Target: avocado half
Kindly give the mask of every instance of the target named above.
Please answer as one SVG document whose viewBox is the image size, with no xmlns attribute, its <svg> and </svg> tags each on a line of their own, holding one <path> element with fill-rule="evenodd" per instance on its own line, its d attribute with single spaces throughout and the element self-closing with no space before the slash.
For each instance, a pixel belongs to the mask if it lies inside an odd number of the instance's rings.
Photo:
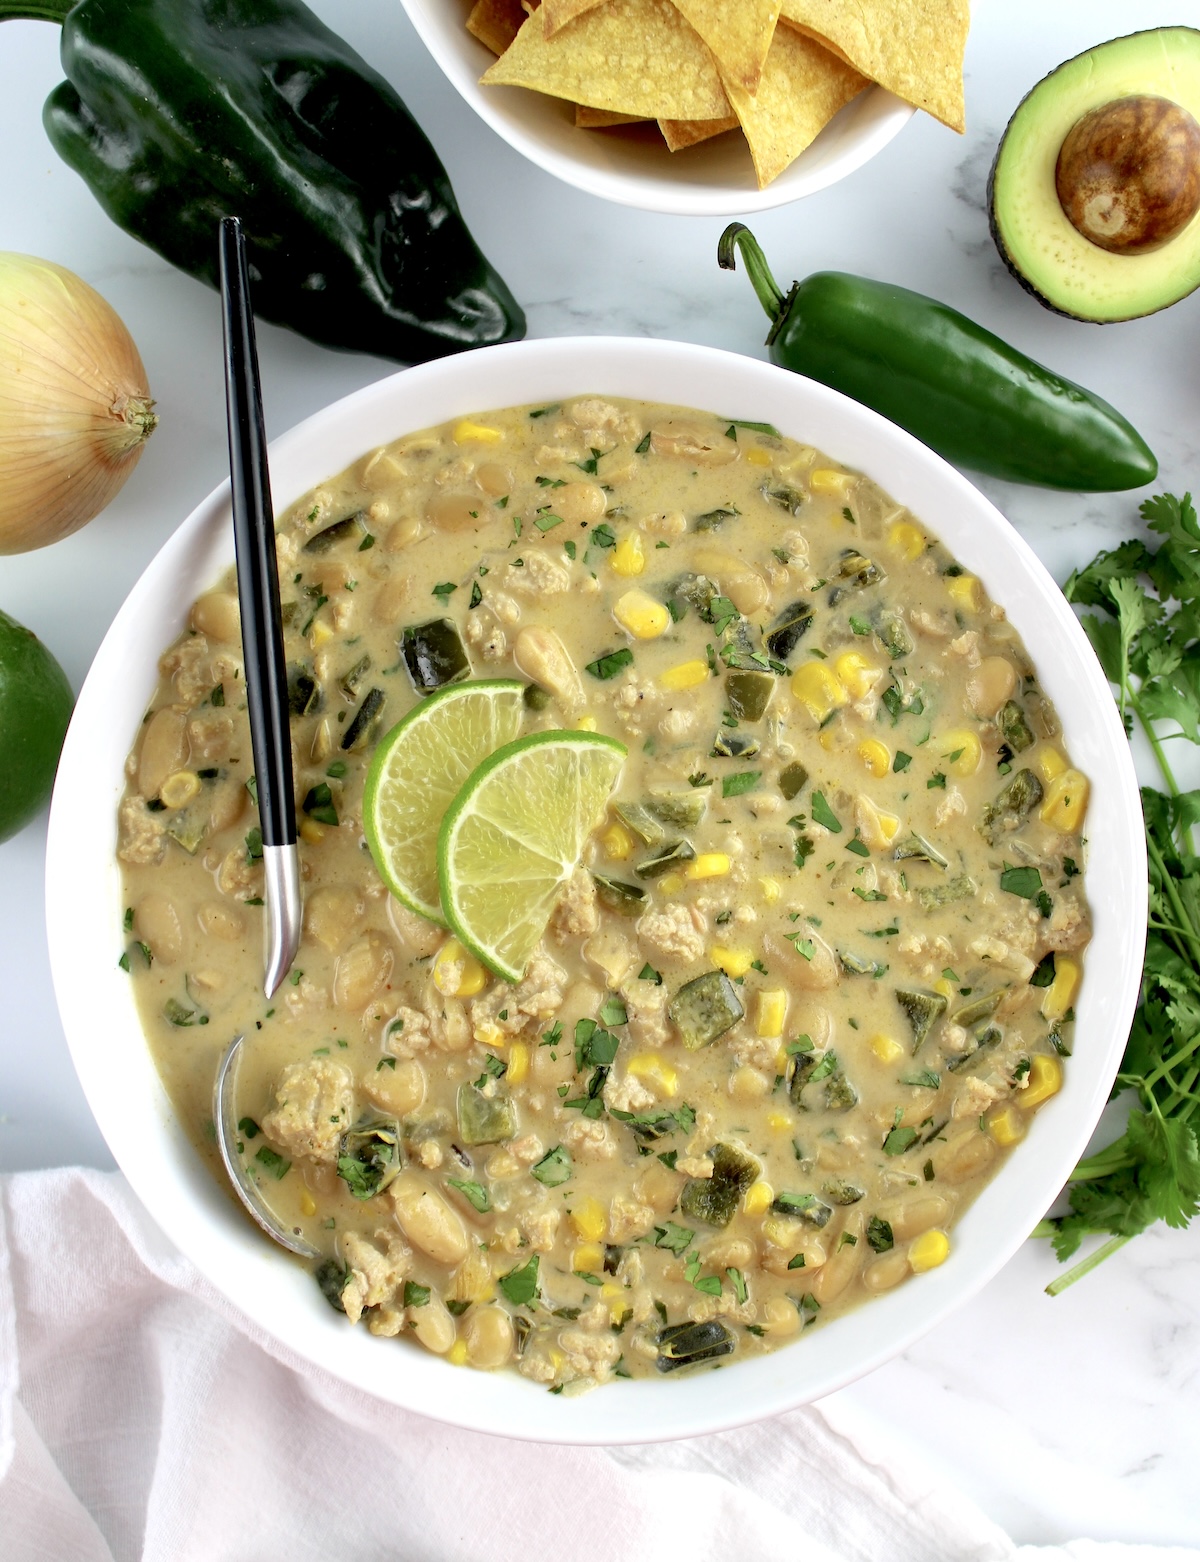
<svg viewBox="0 0 1200 1562">
<path fill-rule="evenodd" d="M 1066 61 L 1036 85 L 1017 107 L 1002 138 L 988 180 L 988 203 L 992 236 L 1006 264 L 1018 281 L 1046 307 L 1075 319 L 1105 323 L 1141 317 L 1171 305 L 1200 286 L 1200 213 L 1161 247 L 1137 254 L 1115 253 L 1084 237 L 1067 218 L 1056 187 L 1056 166 L 1065 139 L 1084 116 L 1116 101 L 1141 97 L 1165 99 L 1200 121 L 1200 31 L 1185 27 L 1163 27 L 1111 40 Z"/>
</svg>

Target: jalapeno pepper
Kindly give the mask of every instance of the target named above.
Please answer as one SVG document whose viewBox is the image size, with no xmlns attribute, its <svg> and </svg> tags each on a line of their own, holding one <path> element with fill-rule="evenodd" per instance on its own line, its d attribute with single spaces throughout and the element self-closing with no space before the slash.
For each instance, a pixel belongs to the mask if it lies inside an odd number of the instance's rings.
<svg viewBox="0 0 1200 1562">
<path fill-rule="evenodd" d="M 217 221 L 229 213 L 243 220 L 257 313 L 327 345 L 412 361 L 521 337 L 526 326 L 521 309 L 471 239 L 437 155 L 391 86 L 298 0 L 0 0 L 0 20 L 21 17 L 61 22 L 64 82 L 51 93 L 43 113 L 47 132 L 58 153 L 81 175 L 112 219 L 186 273 L 217 286 Z"/>
<path fill-rule="evenodd" d="M 936 300 L 900 287 L 838 272 L 819 272 L 793 284 L 786 294 L 779 288 L 754 237 L 744 225 L 734 222 L 723 232 L 717 253 L 720 266 L 733 270 L 739 248 L 757 295 L 772 323 L 767 339 L 772 362 L 821 382 L 880 412 L 955 464 L 1004 479 L 1071 491 L 1112 491 L 1142 486 L 1156 477 L 1157 459 L 1131 424 L 1104 400 L 1035 362 L 976 323 Z"/>
</svg>

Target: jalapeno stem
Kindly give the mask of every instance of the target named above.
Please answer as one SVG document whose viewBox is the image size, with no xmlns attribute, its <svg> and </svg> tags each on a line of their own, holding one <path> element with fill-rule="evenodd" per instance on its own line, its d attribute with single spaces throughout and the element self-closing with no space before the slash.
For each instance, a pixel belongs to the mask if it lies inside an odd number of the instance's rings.
<svg viewBox="0 0 1200 1562">
<path fill-rule="evenodd" d="M 737 262 L 737 251 L 740 250 L 745 267 L 758 298 L 774 327 L 778 326 L 785 308 L 786 296 L 776 282 L 758 243 L 748 228 L 740 222 L 733 222 L 725 229 L 718 243 L 718 262 L 721 268 L 735 271 Z"/>
<path fill-rule="evenodd" d="M 76 3 L 76 0 L 0 0 L 0 21 L 11 19 L 42 20 L 62 24 Z"/>
</svg>

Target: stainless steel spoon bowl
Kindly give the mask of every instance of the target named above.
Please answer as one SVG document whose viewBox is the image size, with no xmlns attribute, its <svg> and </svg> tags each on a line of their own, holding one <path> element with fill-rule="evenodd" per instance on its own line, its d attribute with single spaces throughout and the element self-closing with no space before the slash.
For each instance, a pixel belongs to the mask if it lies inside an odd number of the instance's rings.
<svg viewBox="0 0 1200 1562">
<path fill-rule="evenodd" d="M 213 1115 L 220 1154 L 234 1189 L 245 1208 L 265 1233 L 291 1252 L 306 1258 L 316 1258 L 321 1255 L 296 1229 L 284 1227 L 264 1200 L 256 1182 L 244 1163 L 238 1147 L 242 1137 L 237 1125 L 235 1100 L 236 1064 L 244 1036 L 239 1034 L 231 1042 L 220 1063 L 214 1084 Z"/>
</svg>

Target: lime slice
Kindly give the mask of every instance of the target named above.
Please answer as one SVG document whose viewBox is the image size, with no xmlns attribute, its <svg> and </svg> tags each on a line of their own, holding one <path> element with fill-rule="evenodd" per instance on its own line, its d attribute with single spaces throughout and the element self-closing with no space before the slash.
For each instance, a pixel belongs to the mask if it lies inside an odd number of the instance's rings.
<svg viewBox="0 0 1200 1562">
<path fill-rule="evenodd" d="M 443 819 L 438 842 L 438 873 L 445 916 L 459 940 L 496 973 L 513 982 L 519 981 L 555 907 L 562 885 L 578 865 L 586 839 L 599 823 L 627 753 L 623 744 L 604 735 L 583 732 L 547 731 L 517 739 L 483 761 L 467 781 Z"/>
<path fill-rule="evenodd" d="M 392 893 L 409 909 L 445 926 L 439 895 L 437 864 L 438 829 L 446 810 L 471 772 L 490 754 L 516 737 L 522 720 L 524 685 L 512 679 L 453 684 L 429 696 L 386 734 L 374 751 L 365 786 L 363 816 L 364 830 L 375 864 Z"/>
</svg>

